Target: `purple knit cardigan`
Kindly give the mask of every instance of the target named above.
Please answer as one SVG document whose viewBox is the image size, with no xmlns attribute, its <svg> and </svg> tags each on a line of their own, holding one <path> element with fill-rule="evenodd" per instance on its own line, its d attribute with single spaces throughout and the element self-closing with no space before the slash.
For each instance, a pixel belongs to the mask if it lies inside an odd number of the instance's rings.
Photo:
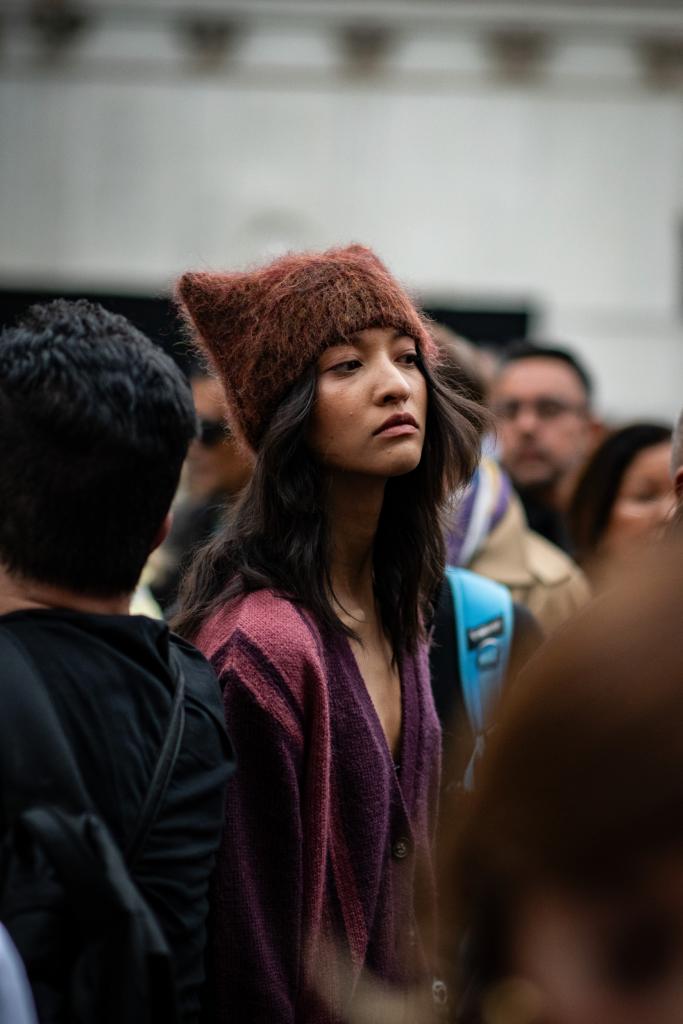
<svg viewBox="0 0 683 1024">
<path fill-rule="evenodd" d="M 226 719 L 236 750 L 238 770 L 228 784 L 224 836 L 214 879 L 209 966 L 216 1024 L 323 1024 L 343 1019 L 364 968 L 389 985 L 404 986 L 424 979 L 434 911 L 433 845 L 440 764 L 440 733 L 432 701 L 425 653 L 401 660 L 403 720 L 399 767 L 395 767 L 378 719 L 347 639 L 321 631 L 310 615 L 291 602 L 265 590 L 238 599 L 204 626 L 197 644 L 211 660 L 223 686 Z"/>
</svg>

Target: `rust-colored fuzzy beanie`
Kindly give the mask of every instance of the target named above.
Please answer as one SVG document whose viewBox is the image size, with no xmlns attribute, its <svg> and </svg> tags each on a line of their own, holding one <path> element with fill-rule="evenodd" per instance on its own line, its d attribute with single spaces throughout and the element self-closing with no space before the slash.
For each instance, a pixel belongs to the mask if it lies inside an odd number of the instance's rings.
<svg viewBox="0 0 683 1024">
<path fill-rule="evenodd" d="M 196 342 L 214 365 L 226 391 L 232 428 L 253 448 L 257 449 L 276 407 L 305 369 L 331 344 L 369 327 L 394 327 L 415 339 L 426 362 L 434 362 L 437 350 L 423 320 L 405 291 L 370 250 L 357 244 L 320 253 L 288 254 L 261 268 L 246 272 L 224 273 L 188 272 L 179 279 L 176 293 L 181 309 L 192 330 Z"/>
</svg>

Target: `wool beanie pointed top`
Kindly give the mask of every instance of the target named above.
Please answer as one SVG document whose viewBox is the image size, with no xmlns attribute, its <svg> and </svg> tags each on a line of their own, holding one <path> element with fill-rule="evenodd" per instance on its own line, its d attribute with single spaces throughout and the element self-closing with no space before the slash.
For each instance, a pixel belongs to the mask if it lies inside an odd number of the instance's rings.
<svg viewBox="0 0 683 1024">
<path fill-rule="evenodd" d="M 211 359 L 227 395 L 231 427 L 256 451 L 279 402 L 306 369 L 327 348 L 366 328 L 387 327 L 398 329 L 415 340 L 425 362 L 436 362 L 436 349 L 423 320 L 407 294 L 372 251 L 357 244 L 320 253 L 288 254 L 261 268 L 246 272 L 224 273 L 188 272 L 179 279 L 176 294 L 182 313 L 190 327 L 195 343 Z"/>
</svg>

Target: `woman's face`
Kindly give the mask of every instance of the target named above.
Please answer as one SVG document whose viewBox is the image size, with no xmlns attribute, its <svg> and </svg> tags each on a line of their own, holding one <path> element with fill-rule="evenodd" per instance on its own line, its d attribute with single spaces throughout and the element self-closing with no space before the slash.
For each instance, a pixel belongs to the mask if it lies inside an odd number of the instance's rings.
<svg viewBox="0 0 683 1024">
<path fill-rule="evenodd" d="M 671 442 L 665 441 L 642 450 L 637 454 L 624 473 L 600 546 L 606 555 L 620 557 L 629 549 L 643 540 L 654 535 L 670 516 L 674 505 L 674 494 L 670 474 Z"/>
<path fill-rule="evenodd" d="M 201 435 L 190 444 L 185 467 L 185 475 L 189 492 L 193 499 L 201 500 L 221 493 L 234 494 L 249 478 L 252 467 L 248 458 L 239 448 L 233 438 L 224 431 L 226 412 L 225 398 L 221 387 L 215 379 L 207 377 L 196 377 L 191 382 L 195 408 L 202 430 Z"/>
<path fill-rule="evenodd" d="M 618 895 L 590 898 L 553 888 L 535 890 L 522 900 L 514 919 L 511 965 L 516 984 L 503 984 L 498 990 L 500 1002 L 505 1002 L 505 989 L 518 1004 L 519 1016 L 506 1018 L 537 1024 L 679 1024 L 683 1019 L 683 857 L 679 854 L 665 862 L 634 887 Z"/>
<path fill-rule="evenodd" d="M 329 469 L 386 478 L 411 472 L 419 464 L 424 443 L 427 407 L 427 384 L 418 364 L 417 346 L 413 339 L 391 328 L 371 328 L 359 332 L 346 341 L 325 350 L 318 361 L 316 395 L 308 432 L 308 443 L 322 464 Z"/>
</svg>

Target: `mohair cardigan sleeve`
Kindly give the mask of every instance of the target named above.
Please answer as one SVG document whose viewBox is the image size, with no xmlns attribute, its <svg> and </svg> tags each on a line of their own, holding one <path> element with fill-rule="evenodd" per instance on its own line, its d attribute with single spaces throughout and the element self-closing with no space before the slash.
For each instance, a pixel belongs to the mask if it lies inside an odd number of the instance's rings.
<svg viewBox="0 0 683 1024">
<path fill-rule="evenodd" d="M 431 850 L 438 783 L 439 738 L 427 682 L 410 680 L 409 700 L 404 699 L 406 797 L 401 792 L 381 728 L 345 638 L 326 644 L 309 616 L 292 603 L 263 590 L 243 598 L 206 625 L 197 642 L 211 660 L 223 686 L 226 718 L 234 741 L 238 767 L 227 788 L 224 837 L 214 877 L 208 967 L 213 1012 L 208 1019 L 217 1024 L 324 1024 L 339 1021 L 365 966 L 384 982 L 400 986 L 415 981 L 414 963 L 420 959 L 414 891 L 433 893 Z"/>
</svg>

